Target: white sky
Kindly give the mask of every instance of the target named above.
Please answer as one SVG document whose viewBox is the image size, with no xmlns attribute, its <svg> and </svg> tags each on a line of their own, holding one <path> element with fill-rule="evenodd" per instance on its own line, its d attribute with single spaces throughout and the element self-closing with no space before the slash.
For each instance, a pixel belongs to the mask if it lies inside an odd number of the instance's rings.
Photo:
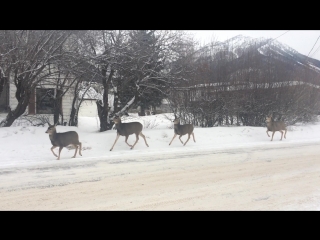
<svg viewBox="0 0 320 240">
<path fill-rule="evenodd" d="M 140 121 L 144 126 L 143 132 L 150 147 L 146 146 L 141 136 L 133 151 L 125 144 L 125 137 L 120 137 L 111 152 L 110 149 L 116 137 L 116 129 L 99 133 L 99 120 L 95 117 L 79 117 L 79 127 L 57 126 L 57 133 L 73 130 L 78 132 L 83 149 L 82 155 L 72 159 L 74 149 L 62 149 L 60 162 L 50 151 L 51 143 L 45 127 L 33 127 L 17 122 L 11 127 L 0 128 L 0 210 L 52 210 L 69 209 L 80 210 L 97 209 L 106 210 L 110 209 L 193 210 L 265 210 L 320 210 L 320 193 L 319 182 L 320 162 L 315 157 L 319 155 L 320 131 L 320 122 L 306 125 L 298 124 L 288 127 L 287 138 L 280 141 L 280 133 L 276 131 L 273 142 L 267 135 L 265 127 L 228 127 L 194 128 L 195 143 L 191 137 L 186 146 L 182 145 L 177 137 L 168 145 L 173 136 L 172 114 L 139 117 L 135 115 L 123 118 L 123 122 Z M 135 139 L 132 134 L 127 141 L 132 145 Z M 187 136 L 183 136 L 181 140 L 186 141 Z M 59 152 L 57 147 L 54 151 Z"/>
<path fill-rule="evenodd" d="M 205 44 L 210 42 L 211 40 L 224 41 L 238 35 L 242 35 L 257 38 L 263 37 L 268 38 L 277 38 L 278 41 L 287 45 L 302 54 L 316 59 L 320 61 L 320 30 L 189 30 L 190 33 L 194 34 L 195 39 L 199 40 L 201 44 Z"/>
</svg>

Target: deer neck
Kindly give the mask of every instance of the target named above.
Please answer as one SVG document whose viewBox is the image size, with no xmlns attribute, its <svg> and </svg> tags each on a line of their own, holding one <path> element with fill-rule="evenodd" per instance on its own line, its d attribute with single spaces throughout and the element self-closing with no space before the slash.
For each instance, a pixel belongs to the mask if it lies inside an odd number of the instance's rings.
<svg viewBox="0 0 320 240">
<path fill-rule="evenodd" d="M 179 135 L 180 133 L 180 123 L 176 124 L 174 124 L 174 132 Z"/>
<path fill-rule="evenodd" d="M 122 123 L 121 122 L 117 122 L 119 123 L 115 124 L 116 126 L 116 128 L 119 134 L 120 133 L 123 131 L 122 127 Z"/>
<path fill-rule="evenodd" d="M 52 145 L 55 146 L 59 146 L 59 142 L 57 140 L 56 136 L 57 134 L 55 130 L 54 132 L 53 132 L 50 134 L 49 135 L 50 140 Z"/>
<path fill-rule="evenodd" d="M 56 135 L 56 131 L 55 131 L 49 134 L 49 136 L 50 140 L 53 141 L 54 141 Z"/>
<path fill-rule="evenodd" d="M 271 122 L 267 122 L 267 127 L 268 129 L 272 127 L 273 123 L 273 121 L 269 121 Z"/>
<path fill-rule="evenodd" d="M 115 124 L 117 129 L 121 128 L 121 124 L 123 123 L 119 122 Z"/>
</svg>

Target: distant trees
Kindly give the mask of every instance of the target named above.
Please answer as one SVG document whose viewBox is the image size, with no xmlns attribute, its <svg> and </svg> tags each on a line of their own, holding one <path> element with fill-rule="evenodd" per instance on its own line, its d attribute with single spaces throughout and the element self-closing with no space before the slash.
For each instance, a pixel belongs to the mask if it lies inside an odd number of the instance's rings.
<svg viewBox="0 0 320 240">
<path fill-rule="evenodd" d="M 243 47 L 243 51 L 236 57 L 231 45 L 226 44 L 218 47 L 214 43 L 198 52 L 197 57 L 192 60 L 192 68 L 196 70 L 191 81 L 185 86 L 180 88 L 171 99 L 179 106 L 178 112 L 185 117 L 186 121 L 193 121 L 194 124 L 203 127 L 210 127 L 216 125 L 232 125 L 261 126 L 265 126 L 265 116 L 271 113 L 277 119 L 283 119 L 292 124 L 298 121 L 306 122 L 311 121 L 314 116 L 320 113 L 319 99 L 320 95 L 320 75 L 309 69 L 306 65 L 302 67 L 298 66 L 294 67 L 293 63 L 282 58 L 272 50 L 270 45 L 264 46 L 265 54 L 259 54 L 258 49 L 263 43 L 259 42 L 255 44 L 251 44 L 248 48 Z"/>
<path fill-rule="evenodd" d="M 150 31 L 146 30 L 139 30 L 135 31 L 131 31 L 129 35 L 130 51 L 128 56 L 133 60 L 131 63 L 132 68 L 126 73 L 132 76 L 130 83 L 131 87 L 135 91 L 127 92 L 127 96 L 135 97 L 135 104 L 140 107 L 140 116 L 145 116 L 145 110 L 151 107 L 160 106 L 162 99 L 166 97 L 165 88 L 168 85 L 166 80 L 162 73 L 165 67 L 166 52 L 165 43 L 169 39 L 164 39 L 166 33 L 157 34 L 155 30 Z"/>
</svg>

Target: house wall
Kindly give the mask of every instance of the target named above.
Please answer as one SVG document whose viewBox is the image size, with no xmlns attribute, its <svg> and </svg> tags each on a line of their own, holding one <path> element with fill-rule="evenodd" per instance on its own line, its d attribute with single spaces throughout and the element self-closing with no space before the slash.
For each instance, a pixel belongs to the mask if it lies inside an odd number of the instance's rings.
<svg viewBox="0 0 320 240">
<path fill-rule="evenodd" d="M 62 102 L 62 106 L 64 121 L 65 122 L 69 123 L 69 122 L 71 111 L 72 102 L 74 97 L 73 95 L 73 91 L 68 91 L 63 97 Z"/>
<path fill-rule="evenodd" d="M 72 91 L 68 91 L 63 97 L 62 101 L 63 121 L 69 123 L 70 116 L 71 110 L 71 106 L 73 99 L 73 93 Z M 16 91 L 16 87 L 14 84 L 10 83 L 9 90 L 9 105 L 12 110 L 14 110 L 18 104 L 18 102 L 15 96 Z M 50 122 L 53 123 L 53 114 L 40 114 L 47 116 Z M 51 85 L 42 85 L 42 88 L 53 88 L 53 86 Z M 28 106 L 25 113 L 26 114 L 28 114 Z"/>
<path fill-rule="evenodd" d="M 80 117 L 97 117 L 98 115 L 97 107 L 96 102 L 96 100 L 86 99 L 85 98 L 81 104 L 78 115 Z"/>
</svg>

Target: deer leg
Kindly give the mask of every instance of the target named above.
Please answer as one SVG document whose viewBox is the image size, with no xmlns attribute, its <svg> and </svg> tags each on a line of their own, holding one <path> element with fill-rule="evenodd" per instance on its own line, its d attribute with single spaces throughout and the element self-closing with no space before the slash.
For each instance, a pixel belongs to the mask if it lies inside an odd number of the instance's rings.
<svg viewBox="0 0 320 240">
<path fill-rule="evenodd" d="M 269 137 L 271 136 L 267 133 L 270 131 L 267 130 L 266 132 L 268 136 Z"/>
<path fill-rule="evenodd" d="M 117 134 L 117 136 L 113 145 L 111 149 L 109 150 L 112 151 L 113 149 L 113 148 L 117 141 L 120 135 L 121 134 Z"/>
<path fill-rule="evenodd" d="M 282 140 L 283 135 L 283 131 L 279 131 L 281 132 L 281 139 L 279 140 Z"/>
<path fill-rule="evenodd" d="M 76 149 L 75 150 L 74 156 L 71 158 L 75 158 L 76 156 L 77 151 L 78 149 L 78 145 L 73 144 L 73 145 Z"/>
<path fill-rule="evenodd" d="M 129 135 L 127 136 L 125 136 L 125 143 L 130 147 L 132 147 L 132 145 L 128 144 L 127 140 L 128 140 Z"/>
<path fill-rule="evenodd" d="M 53 146 L 52 145 L 51 150 L 55 157 L 57 157 L 59 156 L 55 154 L 53 150 L 54 149 L 58 146 Z"/>
<path fill-rule="evenodd" d="M 286 139 L 287 128 L 286 130 L 285 128 L 285 132 L 284 137 Z"/>
<path fill-rule="evenodd" d="M 181 139 L 182 135 L 180 135 L 179 138 L 180 141 L 183 145 L 183 141 Z"/>
<path fill-rule="evenodd" d="M 149 144 L 148 146 L 144 133 L 143 135 L 141 131 L 139 135 L 142 136 L 142 137 L 144 140 L 147 147 L 149 147 Z"/>
<path fill-rule="evenodd" d="M 81 151 L 82 147 L 82 143 L 80 142 L 79 142 L 79 153 L 81 157 L 82 155 Z"/>
<path fill-rule="evenodd" d="M 273 137 L 275 133 L 275 132 L 274 130 L 272 136 L 271 141 L 273 141 Z"/>
<path fill-rule="evenodd" d="M 194 142 L 196 142 L 195 139 L 194 133 L 192 131 L 192 134 Z"/>
<path fill-rule="evenodd" d="M 59 155 L 57 159 L 58 160 L 60 160 L 60 154 L 63 147 L 59 146 Z"/>
<path fill-rule="evenodd" d="M 139 139 L 139 134 L 136 134 L 136 140 L 132 147 L 131 148 L 132 150 L 138 141 Z"/>
<path fill-rule="evenodd" d="M 190 134 L 188 134 L 188 138 L 186 142 L 184 143 L 184 147 L 185 146 L 187 142 L 188 142 L 190 138 Z"/>
<path fill-rule="evenodd" d="M 177 135 L 178 134 L 174 134 L 174 135 L 170 143 L 169 144 L 170 146 L 172 142 Z"/>
</svg>

